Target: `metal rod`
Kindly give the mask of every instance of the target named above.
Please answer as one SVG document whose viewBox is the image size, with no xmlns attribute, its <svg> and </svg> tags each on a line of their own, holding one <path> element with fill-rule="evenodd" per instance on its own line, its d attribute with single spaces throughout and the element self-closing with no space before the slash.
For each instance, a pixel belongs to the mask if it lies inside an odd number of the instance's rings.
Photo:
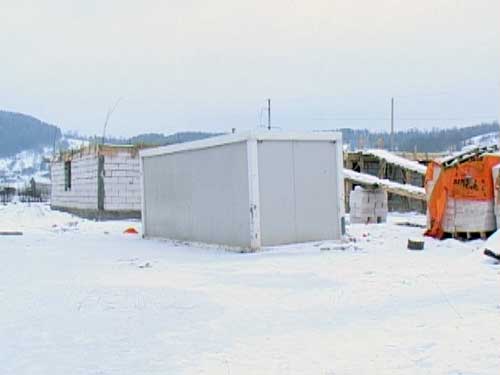
<svg viewBox="0 0 500 375">
<path fill-rule="evenodd" d="M 391 134 L 390 145 L 391 151 L 394 151 L 394 98 L 391 98 Z"/>
<path fill-rule="evenodd" d="M 271 99 L 269 99 L 267 100 L 268 104 L 268 109 L 267 107 L 268 115 L 268 130 L 271 130 Z"/>
</svg>

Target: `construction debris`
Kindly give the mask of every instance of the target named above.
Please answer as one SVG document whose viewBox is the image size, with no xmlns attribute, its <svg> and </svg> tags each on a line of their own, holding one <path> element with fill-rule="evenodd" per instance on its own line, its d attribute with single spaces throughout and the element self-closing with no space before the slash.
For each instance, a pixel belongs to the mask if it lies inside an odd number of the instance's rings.
<svg viewBox="0 0 500 375">
<path fill-rule="evenodd" d="M 408 243 L 407 248 L 410 250 L 423 250 L 424 248 L 424 241 L 420 239 L 408 239 Z"/>
<path fill-rule="evenodd" d="M 494 259 L 498 261 L 500 261 L 500 254 L 495 253 L 492 251 L 488 249 L 485 249 L 483 254 Z"/>
<path fill-rule="evenodd" d="M 0 236 L 19 236 L 23 235 L 23 232 L 17 231 L 0 231 Z"/>
<path fill-rule="evenodd" d="M 394 223 L 399 226 L 412 227 L 425 229 L 426 227 L 426 225 L 404 221 L 406 222 L 400 222 Z"/>
</svg>

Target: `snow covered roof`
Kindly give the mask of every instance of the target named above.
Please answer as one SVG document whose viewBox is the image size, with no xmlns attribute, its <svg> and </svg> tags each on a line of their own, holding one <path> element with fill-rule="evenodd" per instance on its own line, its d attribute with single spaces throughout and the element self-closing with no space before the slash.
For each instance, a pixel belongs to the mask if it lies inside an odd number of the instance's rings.
<svg viewBox="0 0 500 375">
<path fill-rule="evenodd" d="M 420 174 L 425 175 L 427 167 L 419 163 L 399 156 L 393 153 L 383 149 L 369 149 L 361 151 L 365 155 L 372 155 L 380 159 L 384 160 L 388 163 L 402 167 L 402 168 L 410 170 Z"/>
<path fill-rule="evenodd" d="M 413 198 L 417 199 L 426 200 L 426 195 L 424 188 L 408 184 L 403 184 L 392 181 L 385 179 L 381 179 L 375 176 L 357 172 L 349 169 L 344 168 L 344 177 L 357 183 L 367 185 L 372 185 L 379 186 L 383 188 L 392 193 L 400 195 L 409 196 Z"/>
<path fill-rule="evenodd" d="M 472 149 L 467 149 L 463 151 L 455 153 L 451 155 L 441 158 L 434 160 L 438 163 L 447 167 L 459 164 L 473 158 L 489 154 L 498 154 L 498 146 L 493 145 L 491 146 L 476 147 Z"/>
<path fill-rule="evenodd" d="M 208 148 L 213 147 L 250 140 L 265 141 L 292 141 L 296 140 L 301 141 L 327 141 L 340 142 L 342 138 L 341 133 L 328 131 L 320 132 L 290 132 L 254 130 L 252 131 L 243 132 L 232 134 L 222 135 L 205 139 L 182 143 L 151 148 L 141 150 L 140 153 L 141 158 L 144 158 L 173 153 L 184 151 Z"/>
</svg>

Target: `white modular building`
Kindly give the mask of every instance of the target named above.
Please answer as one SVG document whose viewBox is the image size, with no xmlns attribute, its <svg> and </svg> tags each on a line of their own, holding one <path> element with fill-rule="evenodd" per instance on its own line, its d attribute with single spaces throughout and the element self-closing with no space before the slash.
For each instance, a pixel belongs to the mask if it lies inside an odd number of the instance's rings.
<svg viewBox="0 0 500 375">
<path fill-rule="evenodd" d="M 139 150 L 138 146 L 126 145 L 99 145 L 95 144 L 78 149 L 61 152 L 51 161 L 51 208 L 76 214 L 80 216 L 96 219 L 131 218 L 139 218 L 141 210 L 140 185 Z"/>
<path fill-rule="evenodd" d="M 154 237 L 219 244 L 246 250 L 256 250 L 261 247 L 320 240 L 334 240 L 340 238 L 344 230 L 344 192 L 341 133 L 331 132 L 302 133 L 251 132 L 216 137 L 204 140 L 144 150 L 140 151 L 142 183 L 142 220 L 144 237 Z"/>
</svg>

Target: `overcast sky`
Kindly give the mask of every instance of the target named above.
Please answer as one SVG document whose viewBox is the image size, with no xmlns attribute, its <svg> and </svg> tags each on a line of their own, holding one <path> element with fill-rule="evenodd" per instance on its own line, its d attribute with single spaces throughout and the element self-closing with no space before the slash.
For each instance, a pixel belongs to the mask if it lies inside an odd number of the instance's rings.
<svg viewBox="0 0 500 375">
<path fill-rule="evenodd" d="M 500 0 L 312 0 L 304 1 L 260 0 L 245 1 L 231 0 L 81 0 L 0 0 L 0 108 L 34 115 L 45 121 L 86 134 L 101 134 L 106 112 L 119 98 L 123 97 L 110 120 L 108 134 L 127 136 L 143 132 L 172 132 L 184 130 L 218 131 L 255 128 L 266 121 L 265 113 L 260 116 L 268 97 L 272 98 L 273 124 L 287 130 L 329 129 L 343 127 L 389 129 L 390 97 L 396 97 L 396 128 L 470 125 L 499 118 Z"/>
</svg>

